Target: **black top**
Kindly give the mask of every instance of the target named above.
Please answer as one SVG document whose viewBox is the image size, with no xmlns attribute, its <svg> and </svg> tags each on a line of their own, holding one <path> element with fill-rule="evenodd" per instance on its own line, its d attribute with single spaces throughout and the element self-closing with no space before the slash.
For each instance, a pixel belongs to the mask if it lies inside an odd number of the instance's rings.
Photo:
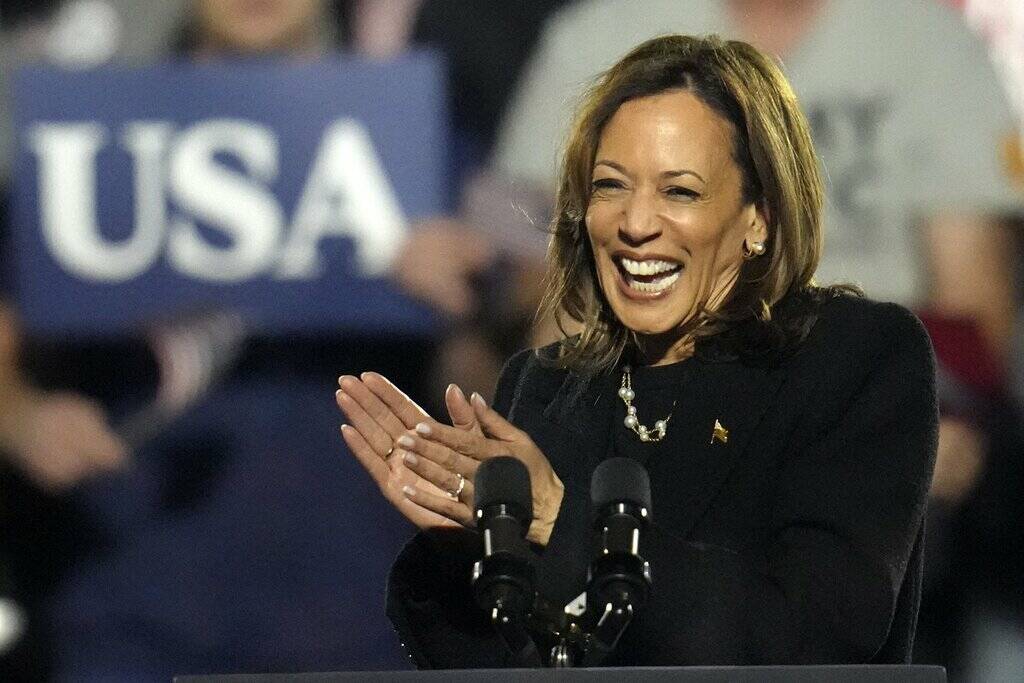
<svg viewBox="0 0 1024 683">
<path fill-rule="evenodd" d="M 696 360 L 690 359 L 669 365 L 654 367 L 631 367 L 631 385 L 635 393 L 632 405 L 636 408 L 639 422 L 652 430 L 657 420 L 668 418 L 668 427 L 664 438 L 657 442 L 642 442 L 636 433 L 625 427 L 626 405 L 621 399 L 617 399 L 613 410 L 611 450 L 606 457 L 628 457 L 636 460 L 647 467 L 652 477 L 658 475 L 659 461 L 674 454 L 685 455 L 688 434 L 684 433 L 687 425 L 686 416 L 699 398 L 692 393 L 693 372 L 698 370 Z M 622 374 L 621 366 L 613 374 L 621 382 Z"/>
<path fill-rule="evenodd" d="M 671 366 L 634 370 L 635 403 L 645 424 L 651 425 L 672 400 L 677 401 L 664 442 L 641 445 L 621 424 L 626 410 L 616 393 L 622 378 L 619 370 L 586 382 L 544 360 L 554 349 L 520 353 L 509 361 L 498 387 L 494 407 L 531 436 L 565 485 L 565 496 L 548 546 L 538 554 L 537 590 L 554 605 L 565 604 L 584 590 L 590 556 L 589 481 L 596 464 L 615 453 L 645 459 L 651 475 L 654 521 L 640 547 L 653 569 L 652 598 L 628 629 L 609 665 L 692 665 L 784 663 L 899 663 L 909 661 L 920 593 L 922 520 L 938 438 L 932 350 L 920 322 L 901 307 L 841 295 L 822 304 L 818 321 L 796 353 L 757 363 L 696 358 Z M 412 659 L 423 668 L 505 666 L 504 648 L 469 595 L 469 568 L 480 548 L 472 532 L 430 532 L 413 538 L 395 563 L 389 583 L 388 611 Z M 716 422 L 729 432 L 726 443 L 713 438 Z"/>
</svg>

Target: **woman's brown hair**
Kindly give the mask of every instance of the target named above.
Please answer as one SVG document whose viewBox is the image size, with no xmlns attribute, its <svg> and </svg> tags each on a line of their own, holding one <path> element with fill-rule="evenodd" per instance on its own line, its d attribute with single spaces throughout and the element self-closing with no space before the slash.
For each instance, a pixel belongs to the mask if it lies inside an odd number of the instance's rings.
<svg viewBox="0 0 1024 683">
<path fill-rule="evenodd" d="M 769 218 L 765 255 L 743 262 L 736 282 L 718 310 L 705 312 L 685 330 L 698 343 L 714 338 L 730 348 L 733 355 L 748 356 L 776 350 L 804 336 L 810 326 L 813 307 L 779 304 L 793 295 L 816 292 L 812 280 L 822 250 L 822 185 L 807 121 L 786 78 L 773 60 L 745 42 L 670 34 L 642 43 L 604 73 L 583 97 L 564 150 L 549 252 L 550 273 L 541 313 L 554 315 L 564 333 L 562 313 L 583 326 L 580 335 L 564 338 L 557 363 L 587 375 L 611 368 L 636 339 L 615 317 L 601 292 L 584 221 L 590 199 L 592 171 L 599 139 L 606 124 L 624 102 L 676 89 L 689 91 L 733 126 L 733 156 L 743 176 L 742 201 L 758 203 Z"/>
</svg>

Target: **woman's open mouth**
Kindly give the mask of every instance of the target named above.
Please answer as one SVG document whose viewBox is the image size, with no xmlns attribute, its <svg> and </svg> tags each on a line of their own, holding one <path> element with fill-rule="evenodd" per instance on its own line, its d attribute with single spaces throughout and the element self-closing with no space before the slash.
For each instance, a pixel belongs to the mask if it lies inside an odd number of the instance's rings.
<svg viewBox="0 0 1024 683">
<path fill-rule="evenodd" d="M 613 258 L 620 277 L 620 285 L 624 287 L 627 294 L 647 298 L 660 295 L 671 289 L 681 275 L 683 268 L 681 263 L 657 259 L 637 260 L 619 256 Z"/>
</svg>

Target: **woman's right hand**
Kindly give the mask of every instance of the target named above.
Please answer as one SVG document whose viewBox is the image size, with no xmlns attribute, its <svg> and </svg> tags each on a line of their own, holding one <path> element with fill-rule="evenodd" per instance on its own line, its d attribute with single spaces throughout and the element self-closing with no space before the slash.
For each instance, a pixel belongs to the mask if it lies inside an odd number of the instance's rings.
<svg viewBox="0 0 1024 683">
<path fill-rule="evenodd" d="M 465 495 L 455 500 L 440 488 L 409 469 L 403 460 L 405 452 L 395 442 L 417 424 L 433 418 L 381 374 L 367 372 L 358 377 L 347 375 L 340 377 L 336 400 L 348 420 L 341 428 L 342 437 L 355 457 L 375 481 L 386 499 L 418 528 L 462 527 L 473 518 L 467 502 L 473 499 Z M 446 392 L 445 398 L 452 423 L 456 428 L 478 434 L 482 434 L 473 410 L 459 388 L 451 384 Z M 413 501 L 406 490 L 413 490 L 417 498 L 444 512 L 436 512 Z"/>
</svg>

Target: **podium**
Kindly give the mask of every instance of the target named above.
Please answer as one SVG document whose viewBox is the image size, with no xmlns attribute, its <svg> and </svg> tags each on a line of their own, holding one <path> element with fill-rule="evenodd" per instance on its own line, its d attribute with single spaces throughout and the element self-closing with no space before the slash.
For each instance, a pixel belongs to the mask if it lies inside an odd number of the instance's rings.
<svg viewBox="0 0 1024 683">
<path fill-rule="evenodd" d="M 827 665 L 823 666 L 769 666 L 665 667 L 531 669 L 488 669 L 466 670 L 348 672 L 293 674 L 252 674 L 174 677 L 175 683 L 382 683 L 389 681 L 404 683 L 432 682 L 471 683 L 490 683 L 497 681 L 540 683 L 559 681 L 575 681 L 593 683 L 607 683 L 623 681 L 642 683 L 946 683 L 945 668 L 938 666 L 903 665 Z"/>
</svg>

